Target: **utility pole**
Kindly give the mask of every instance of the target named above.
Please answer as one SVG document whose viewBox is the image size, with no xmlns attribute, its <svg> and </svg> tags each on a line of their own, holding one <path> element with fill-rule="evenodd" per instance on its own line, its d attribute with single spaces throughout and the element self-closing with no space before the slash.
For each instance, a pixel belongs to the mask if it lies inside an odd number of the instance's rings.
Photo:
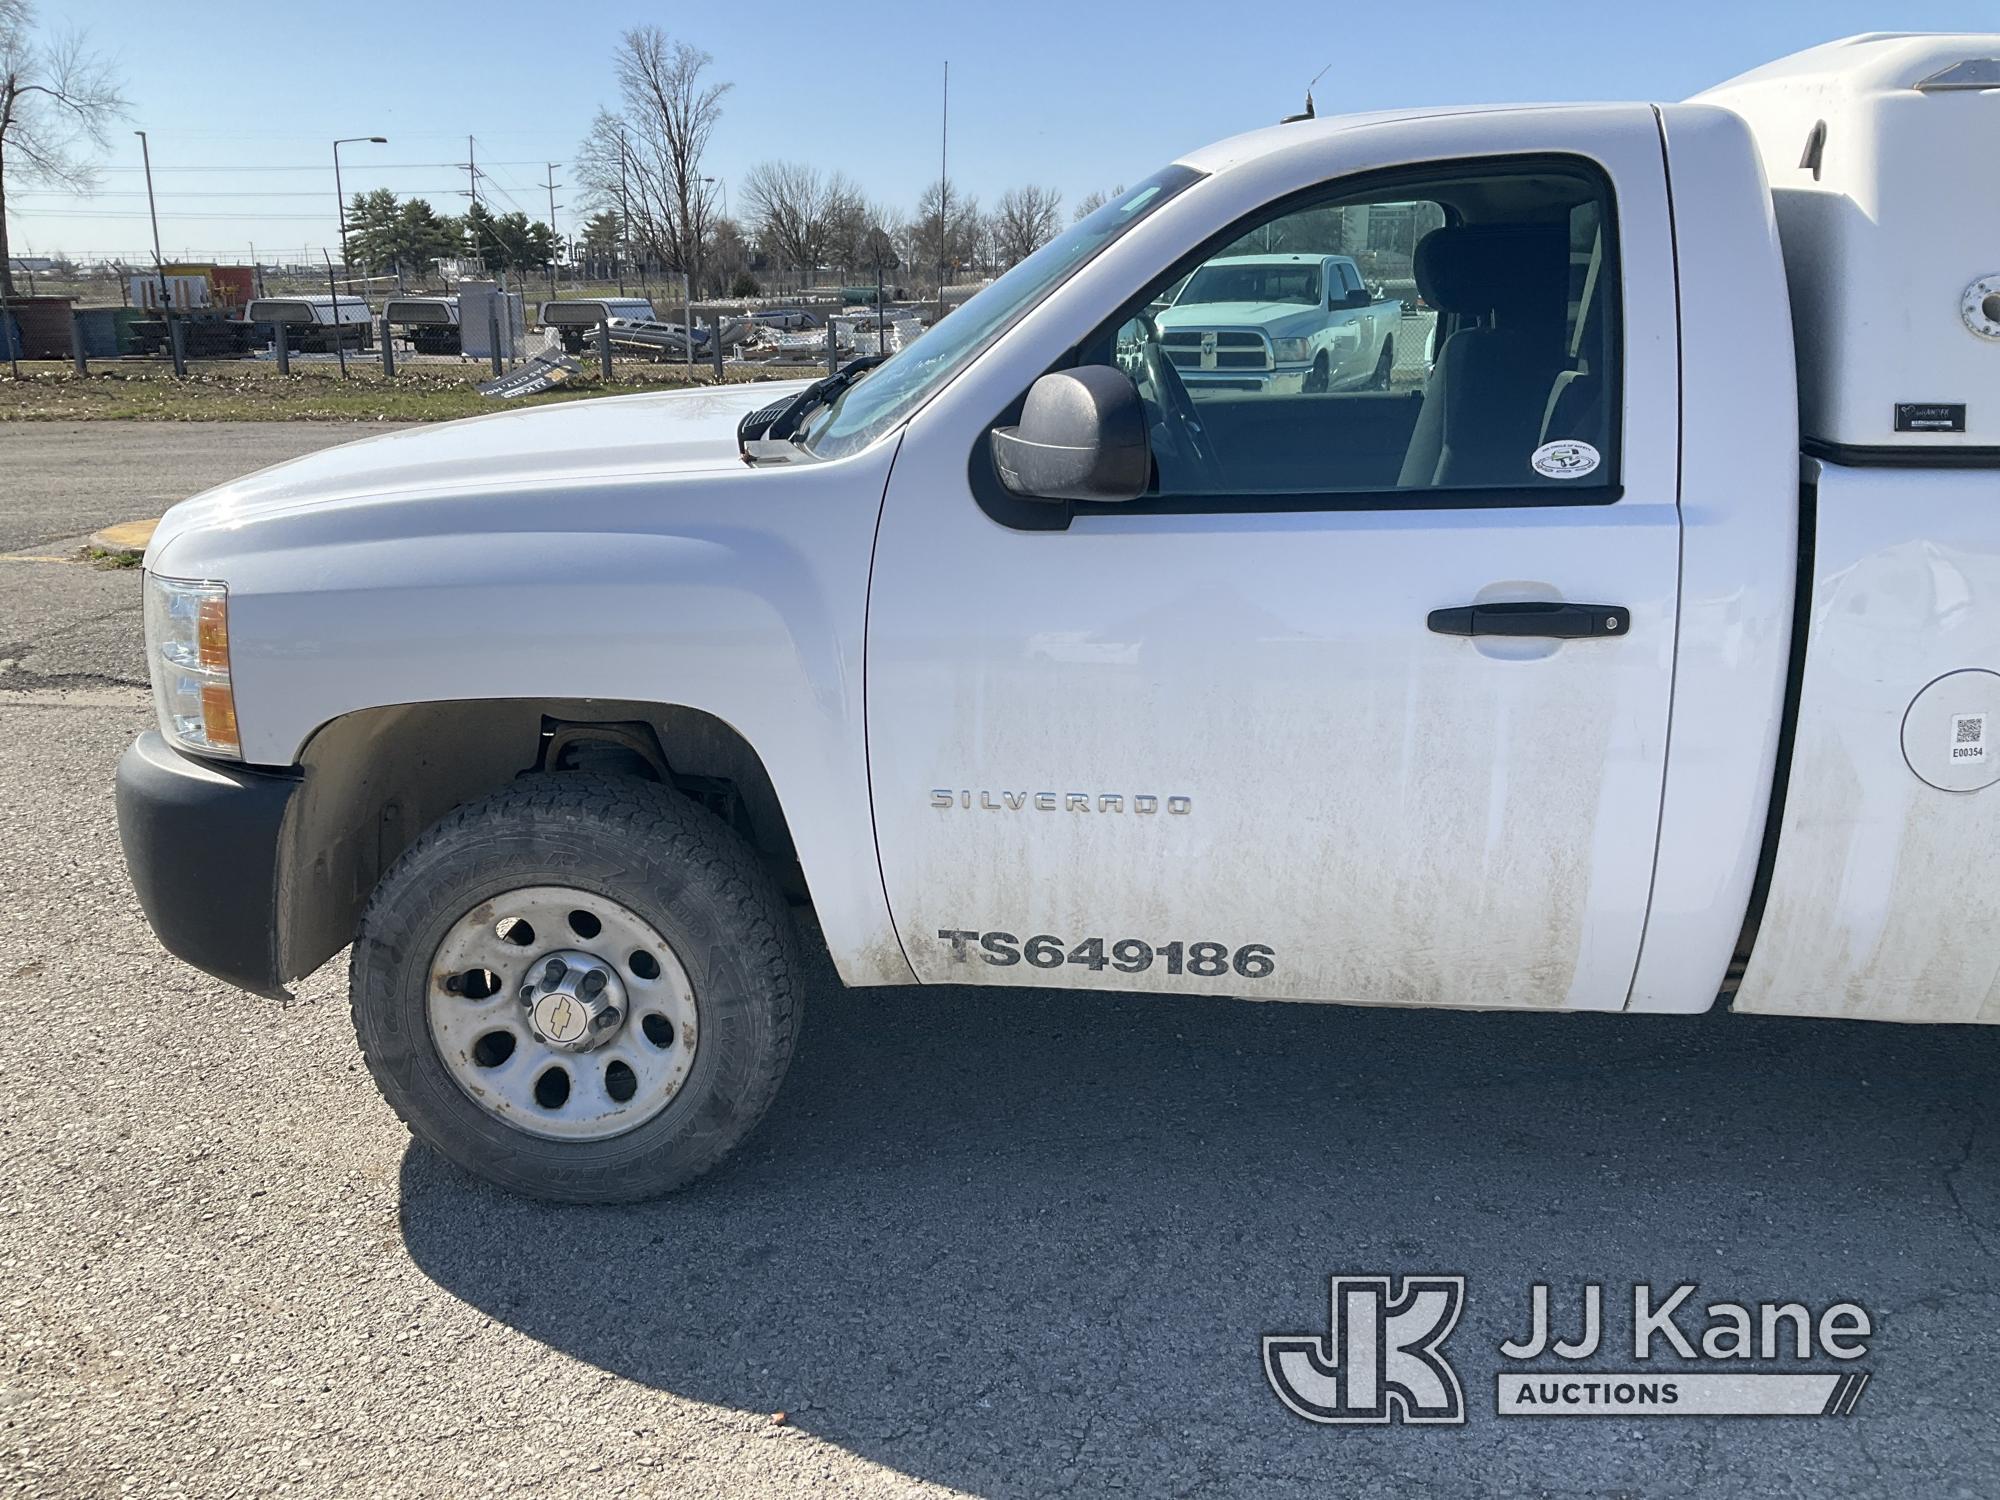
<svg viewBox="0 0 2000 1500">
<path fill-rule="evenodd" d="M 554 196 L 556 185 L 553 180 L 554 163 L 547 163 L 547 185 L 549 205 L 550 254 L 548 265 L 549 294 L 552 300 L 557 296 L 555 277 L 555 259 L 559 243 L 556 218 L 557 205 Z"/>
<path fill-rule="evenodd" d="M 475 138 L 468 134 L 468 160 L 464 167 L 468 174 L 470 208 L 475 211 L 479 206 L 478 175 Z M 483 248 L 479 241 L 476 227 L 471 230 L 469 247 L 472 257 L 483 262 Z"/>
</svg>

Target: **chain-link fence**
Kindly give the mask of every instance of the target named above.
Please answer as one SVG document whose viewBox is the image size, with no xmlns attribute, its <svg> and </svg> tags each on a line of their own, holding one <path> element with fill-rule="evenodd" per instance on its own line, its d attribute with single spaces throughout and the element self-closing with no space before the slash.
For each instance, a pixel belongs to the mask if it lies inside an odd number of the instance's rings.
<svg viewBox="0 0 2000 1500">
<path fill-rule="evenodd" d="M 321 367 L 435 374 L 456 371 L 470 380 L 505 375 L 537 360 L 567 362 L 576 374 L 640 384 L 763 378 L 816 371 L 860 353 L 899 348 L 921 331 L 922 319 L 908 308 L 886 310 L 880 330 L 863 313 L 822 297 L 773 306 L 774 298 L 688 304 L 683 298 L 589 286 L 560 287 L 554 297 L 536 282 L 464 280 L 432 290 L 388 278 L 366 281 L 240 266 L 201 265 L 98 279 L 74 293 L 13 299 L 0 318 L 13 337 L 0 336 L 0 358 L 73 361 L 81 371 L 104 362 L 170 364 L 178 373 L 219 360 L 271 366 L 284 373 Z"/>
<path fill-rule="evenodd" d="M 809 284 L 795 292 L 744 298 L 688 300 L 684 288 L 657 279 L 594 283 L 507 274 L 422 285 L 399 276 L 347 277 L 331 262 L 319 269 L 201 263 L 101 275 L 65 295 L 12 299 L 20 356 L 29 359 L 73 359 L 81 370 L 101 361 L 142 361 L 179 371 L 229 360 L 251 369 L 456 377 L 472 385 L 512 374 L 537 361 L 562 364 L 566 378 L 636 385 L 786 378 L 823 372 L 854 358 L 895 352 L 912 342 L 938 316 L 938 303 L 891 287 L 878 307 L 873 288 Z M 1352 209 L 1319 212 L 1297 225 L 1282 220 L 1275 234 L 1300 233 L 1350 255 L 1377 294 L 1400 303 L 1387 385 L 1400 391 L 1421 388 L 1431 365 L 1436 314 L 1421 304 L 1410 270 L 1412 242 L 1427 225 L 1399 204 L 1360 214 Z M 1278 251 L 1297 248 L 1275 242 L 1231 250 Z M 952 304 L 977 288 L 953 287 Z"/>
</svg>

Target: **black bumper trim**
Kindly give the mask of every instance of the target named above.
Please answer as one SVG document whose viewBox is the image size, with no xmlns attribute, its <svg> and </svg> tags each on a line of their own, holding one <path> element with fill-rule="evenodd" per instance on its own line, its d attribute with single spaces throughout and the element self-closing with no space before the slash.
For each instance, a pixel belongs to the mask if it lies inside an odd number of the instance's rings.
<svg viewBox="0 0 2000 1500">
<path fill-rule="evenodd" d="M 281 854 L 286 818 L 303 781 L 298 774 L 216 764 L 182 755 L 155 730 L 138 738 L 121 757 L 116 776 L 116 802 L 120 834 L 128 870 L 146 916 L 161 943 L 177 957 L 240 988 L 272 998 L 290 998 L 284 984 L 280 922 Z"/>
</svg>

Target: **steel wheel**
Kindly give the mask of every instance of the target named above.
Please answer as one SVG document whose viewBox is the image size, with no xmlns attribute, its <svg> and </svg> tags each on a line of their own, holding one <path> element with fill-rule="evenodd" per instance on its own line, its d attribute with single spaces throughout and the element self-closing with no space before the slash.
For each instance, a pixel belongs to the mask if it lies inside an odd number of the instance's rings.
<svg viewBox="0 0 2000 1500">
<path fill-rule="evenodd" d="M 529 886 L 479 903 L 450 926 L 431 959 L 426 1007 L 431 1038 L 449 1076 L 481 1109 L 525 1133 L 555 1140 L 600 1140 L 626 1133 L 658 1115 L 680 1090 L 692 1067 L 699 1036 L 697 1000 L 680 960 L 664 937 L 629 908 L 605 896 L 569 886 Z"/>
<path fill-rule="evenodd" d="M 801 1015 L 795 938 L 784 896 L 754 851 L 714 815 L 673 789 L 631 777 L 567 773 L 525 776 L 431 824 L 383 874 L 363 914 L 350 959 L 350 1001 L 360 1052 L 385 1098 L 419 1141 L 478 1177 L 509 1190 L 565 1202 L 627 1202 L 675 1190 L 714 1168 L 750 1134 L 774 1100 L 794 1048 Z"/>
</svg>

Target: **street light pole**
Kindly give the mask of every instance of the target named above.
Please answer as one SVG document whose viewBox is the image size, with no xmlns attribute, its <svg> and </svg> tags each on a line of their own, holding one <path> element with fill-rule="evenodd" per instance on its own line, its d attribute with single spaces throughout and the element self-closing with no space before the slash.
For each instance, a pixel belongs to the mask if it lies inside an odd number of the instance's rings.
<svg viewBox="0 0 2000 1500">
<path fill-rule="evenodd" d="M 688 364 L 692 367 L 694 356 L 692 339 L 694 328 L 691 297 L 691 278 L 688 271 L 684 268 L 684 302 L 688 335 Z M 724 204 L 723 219 L 727 218 L 727 183 L 722 177 L 704 176 L 699 179 L 704 186 L 720 186 Z M 697 230 L 690 247 L 693 260 L 698 264 L 702 253 L 702 236 L 699 231 L 704 227 L 698 219 Z M 714 319 L 714 336 L 718 353 L 720 348 L 721 318 L 719 312 Z"/>
<path fill-rule="evenodd" d="M 387 144 L 387 138 L 378 136 L 335 139 L 333 143 L 333 158 L 336 183 L 339 235 L 343 253 L 342 271 L 348 275 L 351 285 L 351 270 L 348 259 L 344 193 L 341 182 L 339 148 L 342 144 L 362 143 Z M 337 325 L 339 316 L 336 292 L 335 320 Z"/>
<path fill-rule="evenodd" d="M 157 277 L 160 295 L 162 317 L 168 316 L 168 296 L 161 256 L 157 215 L 150 166 L 149 142 L 145 130 L 135 130 L 134 134 L 141 140 Z"/>
<path fill-rule="evenodd" d="M 153 243 L 161 315 L 169 353 L 172 359 L 176 376 L 186 374 L 181 344 L 178 340 L 161 256 L 156 207 L 150 170 L 149 142 L 145 130 L 134 130 L 141 141 Z"/>
<path fill-rule="evenodd" d="M 949 256 L 948 247 L 950 237 L 949 218 L 948 138 L 949 84 L 949 61 L 944 62 L 941 124 L 939 238 L 938 246 L 939 266 L 938 320 L 942 320 L 947 313 L 945 283 Z"/>
</svg>

